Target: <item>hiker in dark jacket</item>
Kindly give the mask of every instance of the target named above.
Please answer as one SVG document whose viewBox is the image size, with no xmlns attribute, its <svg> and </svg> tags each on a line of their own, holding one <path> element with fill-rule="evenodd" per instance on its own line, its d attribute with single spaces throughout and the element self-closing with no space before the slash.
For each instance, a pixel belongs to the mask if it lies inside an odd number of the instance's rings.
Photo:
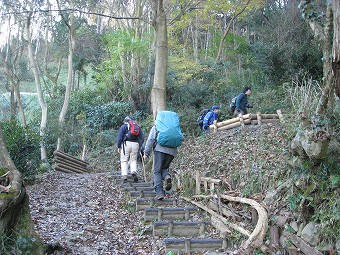
<svg viewBox="0 0 340 255">
<path fill-rule="evenodd" d="M 218 119 L 220 108 L 221 107 L 214 105 L 216 106 L 213 106 L 211 111 L 208 112 L 205 116 L 203 120 L 203 124 L 202 131 L 204 132 L 209 131 L 209 127 L 214 121 Z"/>
<path fill-rule="evenodd" d="M 247 113 L 247 108 L 251 108 L 253 107 L 252 105 L 248 103 L 248 98 L 251 94 L 251 89 L 250 87 L 246 87 L 242 90 L 244 91 L 238 95 L 236 101 L 236 108 L 234 114 L 234 115 L 239 116 L 241 116 Z"/>
<path fill-rule="evenodd" d="M 128 122 L 134 119 L 128 115 L 124 120 L 124 124 L 120 127 L 117 139 L 117 149 L 120 156 L 121 167 L 121 171 L 123 182 L 127 181 L 128 167 L 130 162 L 130 167 L 131 173 L 135 182 L 139 181 L 138 180 L 137 171 L 137 159 L 141 145 L 143 144 L 144 139 L 144 135 L 142 130 L 140 127 L 140 132 L 137 138 L 132 139 L 128 137 L 129 127 Z"/>
</svg>

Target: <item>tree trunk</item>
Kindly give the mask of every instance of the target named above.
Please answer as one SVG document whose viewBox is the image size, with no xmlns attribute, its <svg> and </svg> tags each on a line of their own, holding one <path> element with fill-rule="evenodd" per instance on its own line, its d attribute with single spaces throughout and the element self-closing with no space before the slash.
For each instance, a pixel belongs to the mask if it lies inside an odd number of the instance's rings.
<svg viewBox="0 0 340 255">
<path fill-rule="evenodd" d="M 155 55 L 155 67 L 154 82 L 151 93 L 151 105 L 154 118 L 160 110 L 166 110 L 166 79 L 168 59 L 168 51 L 167 30 L 166 17 L 163 5 L 163 0 L 153 0 L 153 4 L 154 18 L 153 24 L 155 31 L 156 44 Z"/>
<path fill-rule="evenodd" d="M 306 125 L 305 119 L 301 119 L 300 129 L 294 138 L 291 144 L 291 149 L 304 160 L 308 157 L 312 162 L 318 163 L 327 157 L 329 144 L 331 137 L 328 129 L 329 117 L 333 110 L 332 104 L 334 96 L 334 74 L 332 68 L 332 58 L 330 57 L 332 53 L 332 44 L 333 24 L 335 16 L 333 17 L 332 7 L 330 3 L 327 4 L 326 19 L 326 23 L 324 24 L 319 23 L 317 19 L 310 18 L 310 12 L 313 11 L 311 0 L 305 0 L 300 3 L 304 11 L 303 14 L 305 17 L 314 33 L 315 37 L 319 40 L 322 47 L 324 64 L 323 63 L 324 83 L 321 97 L 317 106 L 315 113 Z"/>
<path fill-rule="evenodd" d="M 34 237 L 36 241 L 32 243 L 33 247 L 29 248 L 32 254 L 40 255 L 44 254 L 42 243 L 39 237 L 34 230 L 29 209 L 29 199 L 22 181 L 21 175 L 15 166 L 9 155 L 3 138 L 1 126 L 0 127 L 0 168 L 5 169 L 9 171 L 9 181 L 4 185 L 11 185 L 10 192 L 6 194 L 2 194 L 0 198 L 0 236 L 4 236 L 14 234 L 14 238 L 25 238 L 25 240 L 30 240 Z"/>
<path fill-rule="evenodd" d="M 71 12 L 70 13 L 69 23 L 66 23 L 69 29 L 68 44 L 69 42 L 68 65 L 68 76 L 65 94 L 64 101 L 59 117 L 59 134 L 57 144 L 57 150 L 63 151 L 62 141 L 62 137 L 64 132 L 64 127 L 65 119 L 67 112 L 69 104 L 72 85 L 73 79 L 73 54 L 75 42 L 75 29 L 74 14 L 75 13 Z M 74 5 L 73 1 L 69 1 L 70 7 L 70 9 L 74 9 Z"/>
<path fill-rule="evenodd" d="M 340 4 L 339 0 L 333 0 L 332 2 L 333 16 L 333 31 L 334 29 L 333 38 L 333 61 L 332 65 L 334 76 L 335 90 L 336 94 L 340 99 Z"/>
<path fill-rule="evenodd" d="M 30 29 L 32 15 L 33 13 L 32 12 L 28 14 L 27 21 L 25 28 L 26 35 L 27 41 L 28 55 L 29 61 L 32 67 L 33 72 L 36 85 L 37 93 L 39 101 L 40 106 L 42 111 L 41 117 L 40 128 L 40 135 L 42 139 L 42 141 L 40 145 L 41 147 L 41 159 L 43 163 L 44 163 L 46 167 L 49 167 L 47 159 L 47 151 L 43 141 L 44 141 L 45 134 L 47 123 L 47 105 L 44 99 L 44 97 L 41 85 L 39 69 L 37 65 L 36 61 L 34 57 L 31 38 Z"/>
<path fill-rule="evenodd" d="M 235 12 L 232 17 L 232 18 L 229 22 L 224 32 L 220 42 L 218 53 L 216 59 L 216 61 L 220 60 L 222 54 L 223 46 L 225 40 L 231 28 L 231 26 L 238 16 L 242 14 L 245 10 L 249 4 L 250 2 L 250 0 L 247 0 L 247 1 L 241 10 L 238 13 L 235 9 Z"/>
</svg>

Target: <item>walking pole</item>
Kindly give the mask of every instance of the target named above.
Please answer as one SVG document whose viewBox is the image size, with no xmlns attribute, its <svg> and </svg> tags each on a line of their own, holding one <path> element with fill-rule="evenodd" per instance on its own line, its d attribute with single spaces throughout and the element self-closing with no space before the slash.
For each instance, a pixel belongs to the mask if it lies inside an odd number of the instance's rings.
<svg viewBox="0 0 340 255">
<path fill-rule="evenodd" d="M 140 153 L 141 159 L 143 167 L 144 180 L 146 183 L 146 171 L 145 167 L 144 158 L 141 152 Z"/>
</svg>

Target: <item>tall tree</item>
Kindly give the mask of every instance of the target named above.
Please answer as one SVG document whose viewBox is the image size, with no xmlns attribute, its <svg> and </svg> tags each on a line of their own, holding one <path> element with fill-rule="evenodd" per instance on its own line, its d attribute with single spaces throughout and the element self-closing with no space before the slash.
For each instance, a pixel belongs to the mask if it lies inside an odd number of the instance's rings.
<svg viewBox="0 0 340 255">
<path fill-rule="evenodd" d="M 155 32 L 155 36 L 156 40 L 155 45 L 155 67 L 154 82 L 151 93 L 151 105 L 154 118 L 160 110 L 166 110 L 166 79 L 168 60 L 168 50 L 167 27 L 166 16 L 163 4 L 163 0 L 152 0 L 153 20 L 153 25 Z"/>
<path fill-rule="evenodd" d="M 57 150 L 62 150 L 62 137 L 65 120 L 69 104 L 73 78 L 73 54 L 75 42 L 75 27 L 74 14 L 72 10 L 69 15 L 69 21 L 63 14 L 62 17 L 67 26 L 69 31 L 68 40 L 68 75 L 65 94 L 64 101 L 59 117 L 59 132 L 57 144 Z M 74 9 L 74 4 L 73 0 L 67 0 L 70 10 Z M 59 7 L 60 9 L 60 4 Z"/>
<path fill-rule="evenodd" d="M 48 113 L 47 104 L 44 98 L 41 82 L 41 74 L 37 62 L 34 55 L 31 36 L 31 26 L 33 11 L 30 11 L 27 16 L 26 24 L 25 29 L 26 38 L 28 51 L 28 56 L 30 64 L 32 67 L 38 98 L 41 109 L 40 135 L 42 139 L 41 146 L 41 159 L 44 164 L 49 167 L 47 159 L 48 157 L 45 143 L 43 142 L 46 134 L 46 132 Z"/>
</svg>

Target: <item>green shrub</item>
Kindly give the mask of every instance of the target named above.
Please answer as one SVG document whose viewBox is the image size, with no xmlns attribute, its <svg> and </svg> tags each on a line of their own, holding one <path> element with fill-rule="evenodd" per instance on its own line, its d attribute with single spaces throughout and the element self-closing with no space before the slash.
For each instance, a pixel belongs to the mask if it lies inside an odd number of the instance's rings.
<svg viewBox="0 0 340 255">
<path fill-rule="evenodd" d="M 34 175 L 36 171 L 36 167 L 40 161 L 40 137 L 38 132 L 34 130 L 29 127 L 25 128 L 21 126 L 19 122 L 14 120 L 15 121 L 8 121 L 2 123 L 2 128 L 7 148 L 12 159 L 18 170 L 26 175 Z"/>
</svg>

